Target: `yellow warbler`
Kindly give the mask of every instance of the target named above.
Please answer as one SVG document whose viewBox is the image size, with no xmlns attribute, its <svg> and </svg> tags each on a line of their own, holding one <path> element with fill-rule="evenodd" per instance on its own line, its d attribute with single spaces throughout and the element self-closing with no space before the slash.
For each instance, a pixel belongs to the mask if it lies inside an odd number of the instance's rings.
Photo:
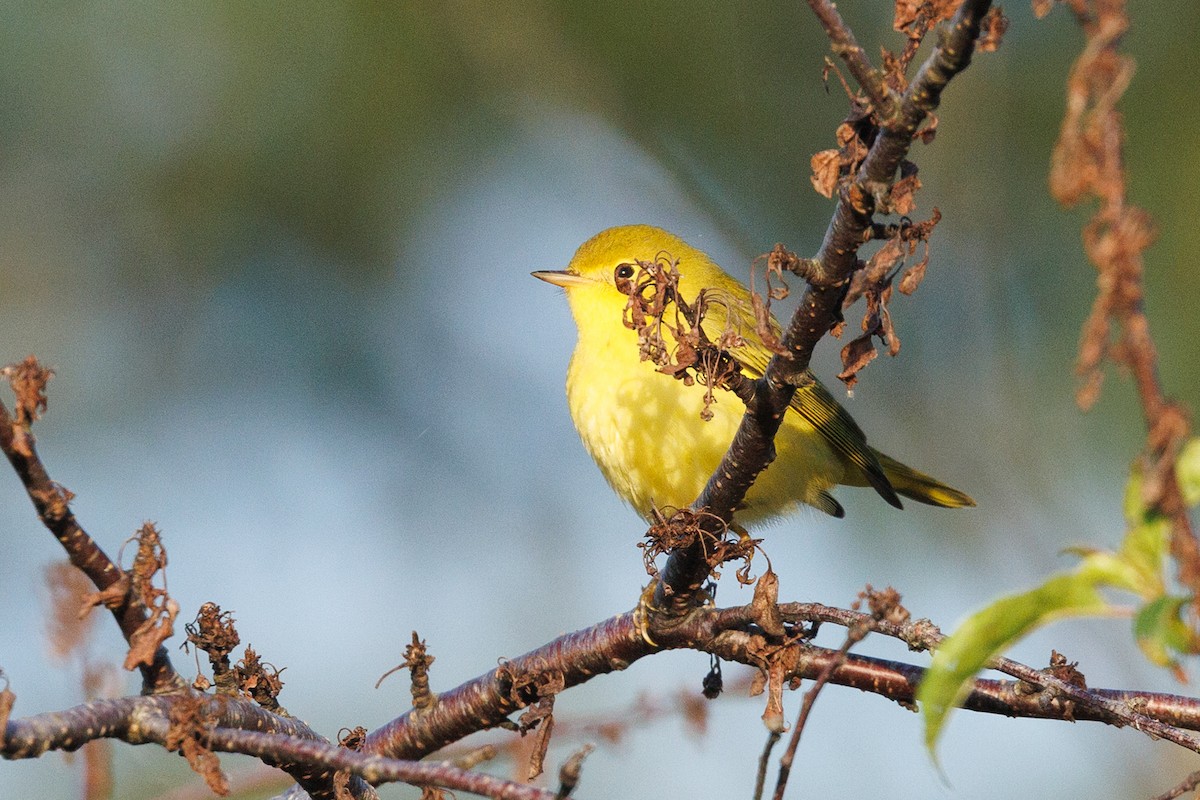
<svg viewBox="0 0 1200 800">
<path fill-rule="evenodd" d="M 637 332 L 626 325 L 631 287 L 641 263 L 663 258 L 678 264 L 678 296 L 686 303 L 694 303 L 703 289 L 708 300 L 700 327 L 713 343 L 727 330 L 740 335 L 729 350 L 750 377 L 760 377 L 772 354 L 757 335 L 749 291 L 704 254 L 668 232 L 645 224 L 606 229 L 581 245 L 565 271 L 539 271 L 531 274 L 564 289 L 578 329 L 578 341 L 567 375 L 568 405 L 582 441 L 615 491 L 645 518 L 650 519 L 653 507 L 684 507 L 696 499 L 729 446 L 744 413 L 742 402 L 729 392 L 717 392 L 709 421 L 702 420 L 706 389 L 697 383 L 687 385 L 641 357 Z M 947 507 L 974 506 L 974 501 L 968 496 L 869 447 L 859 426 L 815 378 L 797 390 L 775 440 L 777 457 L 751 488 L 736 519 L 746 523 L 787 513 L 804 502 L 839 518 L 845 512 L 827 491 L 836 485 L 871 486 L 889 503 L 901 508 L 897 493 L 928 504 Z M 677 344 L 666 325 L 668 346 Z"/>
</svg>

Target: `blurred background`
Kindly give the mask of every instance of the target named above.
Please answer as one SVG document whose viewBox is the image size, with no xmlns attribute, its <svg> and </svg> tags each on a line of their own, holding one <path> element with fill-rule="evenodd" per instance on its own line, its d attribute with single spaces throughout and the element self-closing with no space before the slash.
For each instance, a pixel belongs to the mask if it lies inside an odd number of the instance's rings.
<svg viewBox="0 0 1200 800">
<path fill-rule="evenodd" d="M 816 251 L 832 207 L 809 187 L 809 156 L 830 146 L 848 103 L 836 83 L 820 80 L 828 44 L 802 4 L 780 2 L 478 3 L 58 3 L 0 9 L 0 363 L 35 354 L 55 370 L 48 413 L 36 430 L 50 475 L 77 494 L 74 511 L 111 554 L 148 518 L 161 526 L 170 557 L 169 588 L 189 620 L 206 600 L 234 612 L 242 640 L 285 671 L 282 704 L 332 738 L 341 726 L 378 726 L 408 707 L 403 676 L 373 687 L 417 629 L 434 653 L 433 688 L 447 689 L 552 638 L 632 607 L 646 578 L 636 544 L 645 526 L 612 495 L 575 435 L 561 389 L 575 331 L 560 291 L 529 278 L 530 270 L 562 268 L 583 240 L 608 225 L 645 221 L 675 230 L 745 280 L 750 260 L 780 241 L 804 255 Z M 1039 23 L 1018 3 L 1003 48 L 976 61 L 945 93 L 937 141 L 914 151 L 924 185 L 916 217 L 941 209 L 928 278 L 917 294 L 891 304 L 904 349 L 870 366 L 847 405 L 877 446 L 970 492 L 980 507 L 955 513 L 914 505 L 899 514 L 865 490 L 841 490 L 846 520 L 805 513 L 762 531 L 786 598 L 847 606 L 866 583 L 897 586 L 911 611 L 949 629 L 974 608 L 1074 563 L 1059 551 L 1077 542 L 1112 547 L 1121 537 L 1120 492 L 1145 430 L 1129 383 L 1112 374 L 1098 408 L 1084 416 L 1074 407 L 1073 353 L 1095 286 L 1078 237 L 1090 209 L 1063 212 L 1047 197 L 1045 173 L 1062 112 L 1065 75 L 1083 40 L 1063 11 Z M 1128 730 L 957 714 L 940 749 L 944 781 L 921 746 L 919 718 L 875 697 L 834 687 L 820 698 L 797 764 L 808 795 L 971 798 L 1153 796 L 1195 768 L 1194 759 Z M 1137 18 L 1125 44 L 1139 71 L 1125 100 L 1131 197 L 1159 220 L 1162 238 L 1148 254 L 1147 303 L 1169 393 L 1200 408 L 1195 339 L 1200 162 L 1200 88 L 1185 76 L 1200 32 L 1192 4 L 1177 0 Z M 654 703 L 669 713 L 602 745 L 587 761 L 579 797 L 749 796 L 762 743 L 761 699 L 721 696 L 700 736 L 676 713 L 678 691 L 698 693 L 708 658 L 693 652 L 654 656 L 558 698 L 559 724 Z M 45 644 L 45 565 L 62 557 L 12 475 L 0 475 L 0 660 L 23 716 L 79 702 L 78 668 L 53 662 Z M 1012 656 L 1042 666 L 1053 647 L 1077 661 L 1092 685 L 1188 692 L 1141 660 L 1125 619 L 1060 624 L 1025 641 Z M 151 798 L 200 780 L 162 750 L 116 745 L 117 797 Z M 77 796 L 79 771 L 56 755 L 0 765 L 0 796 Z M 869 53 L 902 46 L 883 4 L 845 3 L 842 10 Z M 102 619 L 92 657 L 119 661 L 123 652 L 114 623 Z M 890 642 L 867 640 L 859 651 L 926 663 Z M 832 386 L 839 343 L 823 343 L 815 366 Z M 551 775 L 579 741 L 562 736 L 550 748 Z M 719 601 L 738 604 L 751 596 L 726 576 Z M 196 672 L 193 656 L 172 650 L 184 674 Z M 252 762 L 222 757 L 235 774 Z"/>
</svg>

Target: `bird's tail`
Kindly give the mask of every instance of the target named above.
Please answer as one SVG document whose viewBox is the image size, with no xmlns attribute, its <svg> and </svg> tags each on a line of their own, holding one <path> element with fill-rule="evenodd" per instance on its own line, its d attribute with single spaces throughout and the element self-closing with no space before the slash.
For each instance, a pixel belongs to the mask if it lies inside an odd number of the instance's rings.
<svg viewBox="0 0 1200 800">
<path fill-rule="evenodd" d="M 976 505 L 974 500 L 964 493 L 947 485 L 928 475 L 912 468 L 878 451 L 874 451 L 878 461 L 892 486 L 896 492 L 919 502 L 947 508 L 972 507 Z"/>
</svg>

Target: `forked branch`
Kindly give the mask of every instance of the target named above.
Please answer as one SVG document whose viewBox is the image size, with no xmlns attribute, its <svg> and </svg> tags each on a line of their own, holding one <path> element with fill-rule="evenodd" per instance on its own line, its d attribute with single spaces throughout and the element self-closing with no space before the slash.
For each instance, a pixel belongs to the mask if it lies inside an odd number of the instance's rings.
<svg viewBox="0 0 1200 800">
<path fill-rule="evenodd" d="M 965 0 L 944 36 L 899 100 L 894 112 L 879 121 L 879 131 L 856 175 L 840 185 L 838 202 L 816 258 L 800 261 L 807 286 L 782 340 L 785 353 L 772 357 L 727 453 L 692 508 L 708 512 L 708 533 L 722 535 L 753 482 L 774 458 L 774 439 L 797 386 L 803 384 L 815 346 L 841 319 L 841 303 L 852 275 L 858 266 L 857 249 L 870 239 L 877 198 L 885 200 L 921 124 L 937 106 L 947 82 L 968 66 L 981 24 L 991 5 L 990 0 Z M 686 613 L 710 572 L 699 536 L 693 545 L 672 552 L 661 574 L 654 601 L 656 607 L 674 616 Z M 869 84 L 876 82 L 875 73 L 830 2 L 810 0 L 842 54 L 859 80 Z M 888 97 L 879 98 L 890 109 Z"/>
</svg>

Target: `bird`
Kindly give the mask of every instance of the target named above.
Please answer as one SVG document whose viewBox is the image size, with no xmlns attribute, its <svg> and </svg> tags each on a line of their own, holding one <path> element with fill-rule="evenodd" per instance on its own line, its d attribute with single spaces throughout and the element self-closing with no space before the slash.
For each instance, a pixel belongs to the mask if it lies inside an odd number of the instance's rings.
<svg viewBox="0 0 1200 800">
<path fill-rule="evenodd" d="M 567 373 L 566 388 L 569 409 L 580 438 L 615 493 L 650 523 L 663 508 L 682 509 L 696 500 L 728 448 L 745 411 L 742 403 L 733 393 L 716 391 L 707 402 L 704 381 L 682 381 L 647 359 L 637 331 L 629 326 L 631 292 L 640 266 L 664 259 L 678 270 L 677 297 L 685 304 L 696 304 L 703 290 L 706 303 L 700 325 L 709 342 L 731 342 L 728 351 L 748 378 L 760 378 L 772 354 L 757 332 L 750 292 L 704 253 L 663 229 L 647 225 L 626 225 L 603 230 L 581 245 L 565 270 L 534 271 L 533 276 L 563 289 L 577 328 L 577 340 Z M 929 505 L 955 508 L 975 505 L 969 496 L 870 447 L 859 425 L 810 371 L 797 388 L 775 438 L 776 459 L 757 477 L 734 516 L 742 526 L 789 515 L 807 504 L 835 517 L 844 517 L 844 508 L 830 492 L 837 485 L 870 486 L 890 505 L 903 508 L 898 494 Z M 669 325 L 661 327 L 667 347 L 679 345 Z M 779 326 L 772 317 L 769 326 L 777 335 Z"/>
</svg>

